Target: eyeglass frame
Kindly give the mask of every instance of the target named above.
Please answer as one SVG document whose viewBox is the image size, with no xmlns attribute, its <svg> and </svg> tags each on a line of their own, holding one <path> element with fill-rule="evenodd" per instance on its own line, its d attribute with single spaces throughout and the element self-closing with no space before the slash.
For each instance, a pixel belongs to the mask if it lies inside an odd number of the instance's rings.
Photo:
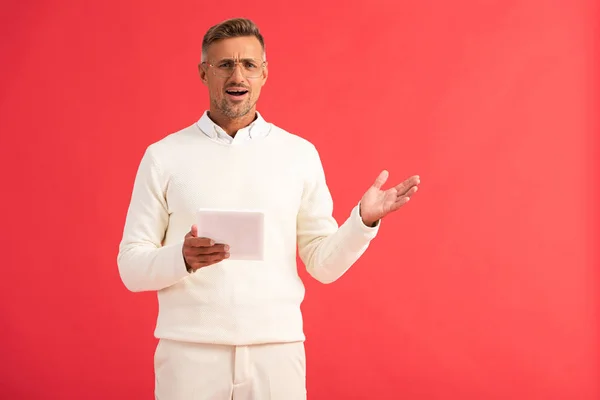
<svg viewBox="0 0 600 400">
<path fill-rule="evenodd" d="M 256 67 L 261 70 L 260 71 L 257 76 L 246 76 L 244 72 L 247 70 L 242 66 L 242 62 L 250 60 L 255 62 L 258 60 L 254 58 L 240 58 L 242 59 L 234 58 L 223 58 L 216 62 L 219 63 L 225 61 L 230 61 L 234 62 L 234 66 L 230 74 L 225 73 L 223 76 L 216 73 L 219 71 L 219 67 L 216 65 L 207 61 L 202 61 L 199 65 L 206 65 L 215 68 L 213 71 L 213 75 L 222 77 L 226 78 L 231 77 L 234 73 L 238 65 L 242 68 L 242 75 L 246 78 L 259 78 L 264 71 L 268 64 L 266 60 L 262 60 L 259 64 L 260 66 Z"/>
</svg>

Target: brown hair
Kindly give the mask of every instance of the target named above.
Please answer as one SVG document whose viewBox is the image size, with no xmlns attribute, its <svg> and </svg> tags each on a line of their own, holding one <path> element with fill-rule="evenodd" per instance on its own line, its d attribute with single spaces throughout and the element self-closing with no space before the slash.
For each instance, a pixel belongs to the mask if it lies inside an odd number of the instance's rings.
<svg viewBox="0 0 600 400">
<path fill-rule="evenodd" d="M 253 36 L 258 39 L 263 49 L 263 54 L 265 51 L 265 46 L 264 39 L 257 26 L 253 21 L 243 18 L 234 18 L 223 21 L 218 24 L 211 27 L 204 36 L 202 44 L 202 60 L 205 60 L 209 46 L 215 42 L 223 39 L 247 36 Z"/>
</svg>

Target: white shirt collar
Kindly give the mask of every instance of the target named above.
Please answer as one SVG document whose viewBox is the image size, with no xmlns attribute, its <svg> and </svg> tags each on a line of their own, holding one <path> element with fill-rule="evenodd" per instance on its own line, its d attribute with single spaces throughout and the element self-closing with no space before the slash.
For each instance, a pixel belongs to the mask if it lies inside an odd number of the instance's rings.
<svg viewBox="0 0 600 400">
<path fill-rule="evenodd" d="M 238 144 L 244 141 L 266 136 L 270 131 L 272 125 L 265 121 L 264 119 L 258 111 L 256 113 L 256 119 L 249 125 L 239 130 L 233 138 L 229 135 L 208 116 L 208 111 L 205 111 L 197 123 L 198 128 L 211 139 L 224 143 L 231 144 Z"/>
</svg>

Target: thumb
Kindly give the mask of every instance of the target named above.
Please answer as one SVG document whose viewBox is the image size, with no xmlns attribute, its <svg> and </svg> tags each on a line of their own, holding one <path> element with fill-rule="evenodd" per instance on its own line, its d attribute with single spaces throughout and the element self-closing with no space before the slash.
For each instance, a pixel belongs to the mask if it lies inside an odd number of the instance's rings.
<svg viewBox="0 0 600 400">
<path fill-rule="evenodd" d="M 384 185 L 387 180 L 389 176 L 389 172 L 387 170 L 383 170 L 376 179 L 373 185 L 374 188 L 380 189 Z"/>
<path fill-rule="evenodd" d="M 195 224 L 191 226 L 191 230 L 190 232 L 192 237 L 197 237 L 198 235 L 198 231 L 197 224 L 196 226 Z"/>
</svg>

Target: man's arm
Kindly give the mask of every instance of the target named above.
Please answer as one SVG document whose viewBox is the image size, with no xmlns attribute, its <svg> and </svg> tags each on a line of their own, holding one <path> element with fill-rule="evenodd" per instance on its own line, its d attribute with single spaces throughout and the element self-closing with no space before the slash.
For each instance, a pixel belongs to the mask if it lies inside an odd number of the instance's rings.
<svg viewBox="0 0 600 400">
<path fill-rule="evenodd" d="M 339 227 L 332 215 L 333 209 L 333 201 L 329 190 L 327 186 L 323 168 L 317 150 L 313 148 L 312 157 L 307 164 L 309 178 L 305 184 L 300 210 L 297 219 L 297 233 L 299 254 L 310 275 L 322 283 L 329 283 L 333 282 L 343 275 L 365 252 L 370 242 L 377 234 L 379 227 L 379 221 L 372 227 L 366 226 L 360 215 L 360 205 L 355 206 L 348 219 Z"/>
<path fill-rule="evenodd" d="M 188 275 L 182 252 L 183 241 L 165 246 L 161 246 L 168 226 L 169 217 L 165 195 L 167 182 L 153 156 L 151 146 L 146 151 L 140 163 L 135 180 L 131 199 L 127 214 L 122 240 L 119 247 L 117 262 L 120 276 L 124 284 L 130 291 L 137 292 L 159 290 L 172 285 Z"/>
</svg>

